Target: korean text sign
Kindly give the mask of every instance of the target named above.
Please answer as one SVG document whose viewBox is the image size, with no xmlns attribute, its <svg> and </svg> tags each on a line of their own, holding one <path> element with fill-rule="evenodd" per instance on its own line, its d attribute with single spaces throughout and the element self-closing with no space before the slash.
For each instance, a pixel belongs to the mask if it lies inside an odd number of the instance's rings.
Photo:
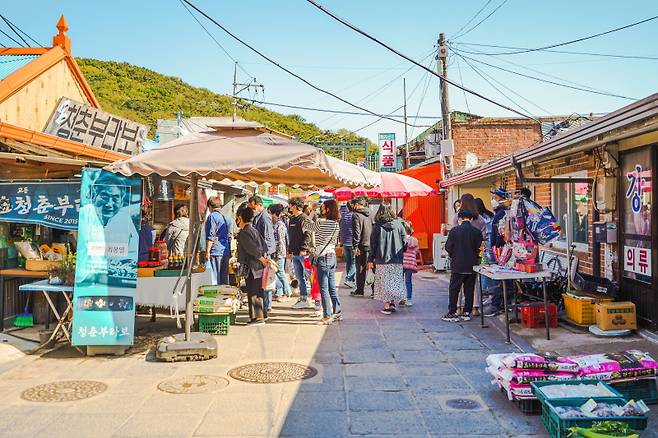
<svg viewBox="0 0 658 438">
<path fill-rule="evenodd" d="M 624 270 L 649 277 L 652 275 L 652 266 L 651 259 L 652 257 L 651 248 L 645 248 L 629 246 L 624 246 Z"/>
<path fill-rule="evenodd" d="M 130 155 L 141 152 L 149 129 L 143 125 L 127 120 L 67 98 L 62 98 L 47 125 L 45 132 L 58 137 Z"/>
<path fill-rule="evenodd" d="M 78 229 L 78 214 L 80 207 L 80 182 L 57 182 L 53 181 L 47 182 L 25 182 L 0 183 L 0 222 L 30 223 L 44 225 L 59 229 L 74 230 Z"/>
<path fill-rule="evenodd" d="M 81 203 L 79 218 L 76 271 L 73 306 L 73 345 L 132 345 L 134 333 L 135 305 L 134 301 L 137 278 L 138 232 L 140 222 L 141 190 L 141 179 L 137 177 L 125 177 L 98 169 L 84 169 L 82 174 Z"/>
<path fill-rule="evenodd" d="M 395 147 L 395 133 L 379 133 L 378 139 L 380 166 L 379 165 L 380 171 L 393 172 L 397 170 Z"/>
</svg>

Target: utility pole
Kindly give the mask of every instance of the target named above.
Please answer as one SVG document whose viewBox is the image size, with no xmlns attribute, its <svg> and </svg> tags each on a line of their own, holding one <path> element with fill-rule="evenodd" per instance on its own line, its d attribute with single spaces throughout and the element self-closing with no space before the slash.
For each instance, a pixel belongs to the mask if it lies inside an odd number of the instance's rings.
<svg viewBox="0 0 658 438">
<path fill-rule="evenodd" d="M 406 78 L 403 78 L 403 83 L 404 105 L 404 129 L 405 151 L 405 168 L 409 168 L 410 164 L 409 153 L 408 137 L 407 116 L 407 106 L 406 83 Z"/>
<path fill-rule="evenodd" d="M 448 78 L 448 50 L 445 44 L 445 33 L 440 33 L 438 43 L 438 48 L 437 57 L 438 61 L 437 66 L 439 68 L 440 82 L 440 96 L 441 102 L 442 122 L 443 138 L 447 140 L 452 138 L 451 122 L 450 117 L 448 90 L 448 83 L 443 78 Z"/>
<path fill-rule="evenodd" d="M 233 99 L 233 112 L 232 121 L 235 122 L 237 115 L 237 111 L 239 95 L 241 92 L 254 87 L 258 91 L 259 87 L 264 94 L 264 87 L 262 84 L 256 83 L 256 79 L 253 77 L 253 82 L 247 83 L 237 83 L 237 62 L 235 62 L 234 67 L 234 73 L 232 87 L 233 85 L 233 91 L 232 95 Z M 238 87 L 243 87 L 239 89 Z"/>
</svg>

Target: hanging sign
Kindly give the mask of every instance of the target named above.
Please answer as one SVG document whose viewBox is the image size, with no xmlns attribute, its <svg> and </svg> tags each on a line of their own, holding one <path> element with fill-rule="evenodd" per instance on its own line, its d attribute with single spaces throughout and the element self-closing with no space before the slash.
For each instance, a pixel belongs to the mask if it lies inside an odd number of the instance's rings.
<svg viewBox="0 0 658 438">
<path fill-rule="evenodd" d="M 76 181 L 69 182 L 48 181 L 50 182 L 22 182 L 0 183 L 0 222 L 28 223 L 39 224 L 66 230 L 76 230 L 78 226 L 78 213 L 80 206 L 80 183 Z"/>
<path fill-rule="evenodd" d="M 650 180 L 651 180 L 651 171 L 643 171 L 641 164 L 636 164 L 633 172 L 627 172 L 628 187 L 626 193 L 626 199 L 631 199 L 631 208 L 634 214 L 640 213 L 642 206 L 642 195 L 645 191 L 650 193 L 652 189 Z"/>
<path fill-rule="evenodd" d="M 97 109 L 76 101 L 62 97 L 55 111 L 51 117 L 44 132 L 65 139 L 125 154 L 132 155 L 141 152 L 148 132 L 148 127 Z"/>
<path fill-rule="evenodd" d="M 652 276 L 651 248 L 644 248 L 628 246 L 624 246 L 624 270 L 626 271 L 648 276 Z"/>
<path fill-rule="evenodd" d="M 126 177 L 98 169 L 84 169 L 82 174 L 81 203 L 79 218 L 76 271 L 73 307 L 73 345 L 133 345 L 135 308 L 134 300 L 137 279 L 138 229 L 140 225 L 141 187 L 141 177 Z"/>
<path fill-rule="evenodd" d="M 380 172 L 395 172 L 397 169 L 395 150 L 395 133 L 380 133 L 378 137 L 379 155 L 379 168 Z"/>
</svg>

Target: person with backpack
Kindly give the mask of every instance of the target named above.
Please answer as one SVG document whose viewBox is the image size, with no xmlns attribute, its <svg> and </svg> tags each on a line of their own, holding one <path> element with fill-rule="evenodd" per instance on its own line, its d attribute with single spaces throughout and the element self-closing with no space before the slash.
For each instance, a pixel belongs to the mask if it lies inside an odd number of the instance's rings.
<svg viewBox="0 0 658 438">
<path fill-rule="evenodd" d="M 217 279 L 216 284 L 229 284 L 228 267 L 231 254 L 231 235 L 233 227 L 233 221 L 219 211 L 222 207 L 220 198 L 217 195 L 209 198 L 207 205 L 210 213 L 206 221 L 205 229 L 206 235 L 206 260 L 210 261 L 211 267 Z"/>
</svg>

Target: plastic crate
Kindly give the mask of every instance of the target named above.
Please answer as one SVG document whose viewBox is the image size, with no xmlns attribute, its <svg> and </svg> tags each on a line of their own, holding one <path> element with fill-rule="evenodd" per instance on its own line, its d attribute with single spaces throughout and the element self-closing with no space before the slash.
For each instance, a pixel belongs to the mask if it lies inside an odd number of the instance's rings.
<svg viewBox="0 0 658 438">
<path fill-rule="evenodd" d="M 658 389 L 655 376 L 650 378 L 640 378 L 623 380 L 616 382 L 610 382 L 610 386 L 617 391 L 622 394 L 625 399 L 638 401 L 641 400 L 648 404 L 658 404 Z"/>
<path fill-rule="evenodd" d="M 562 295 L 564 301 L 567 318 L 577 324 L 585 324 L 590 325 L 596 323 L 595 303 L 602 301 L 612 301 L 615 299 L 608 297 L 590 297 L 576 298 L 567 293 Z"/>
<path fill-rule="evenodd" d="M 607 417 L 585 418 L 563 418 L 559 416 L 555 410 L 555 407 L 564 406 L 581 406 L 590 399 L 586 398 L 578 398 L 576 399 L 561 399 L 549 400 L 543 405 L 542 420 L 551 438 L 566 438 L 568 435 L 568 429 L 572 427 L 582 427 L 587 428 L 592 426 L 594 422 L 603 421 L 619 421 L 627 423 L 630 427 L 636 430 L 643 430 L 647 428 L 648 416 L 626 417 Z M 594 401 L 599 402 L 614 403 L 624 406 L 628 401 L 622 398 L 606 399 L 594 398 Z"/>
<path fill-rule="evenodd" d="M 521 323 L 524 328 L 545 328 L 545 310 L 543 306 L 533 306 L 531 307 L 521 307 Z M 551 302 L 548 306 L 549 314 L 549 327 L 554 328 L 558 326 L 557 306 Z"/>
<path fill-rule="evenodd" d="M 574 398 L 548 398 L 544 393 L 542 389 L 547 386 L 556 385 L 578 385 L 582 384 L 591 385 L 596 385 L 600 383 L 603 385 L 614 394 L 614 396 L 608 397 L 596 397 L 596 400 L 601 400 L 621 398 L 625 397 L 622 393 L 601 380 L 591 379 L 585 379 L 581 380 L 551 381 L 545 381 L 531 382 L 532 391 L 539 401 L 543 404 L 548 400 L 569 400 Z M 574 375 L 574 379 L 576 379 L 576 375 Z"/>
<path fill-rule="evenodd" d="M 229 331 L 230 323 L 230 314 L 214 314 L 210 315 L 204 314 L 198 314 L 198 324 L 200 332 L 213 334 L 220 335 L 228 335 Z"/>
</svg>

